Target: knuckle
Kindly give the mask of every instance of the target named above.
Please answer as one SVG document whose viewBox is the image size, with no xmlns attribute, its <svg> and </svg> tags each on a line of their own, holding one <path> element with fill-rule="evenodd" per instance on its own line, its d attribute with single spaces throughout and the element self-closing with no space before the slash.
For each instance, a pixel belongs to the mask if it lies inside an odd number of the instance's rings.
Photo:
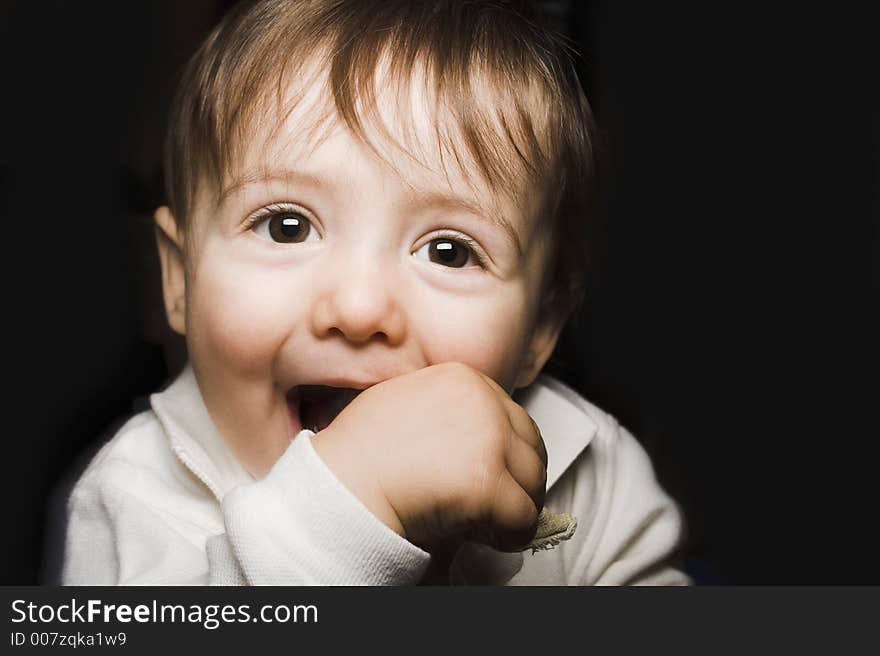
<svg viewBox="0 0 880 656">
<path fill-rule="evenodd" d="M 529 496 L 536 506 L 542 506 L 544 497 L 546 493 L 546 485 L 547 477 L 546 468 L 542 467 L 537 471 L 535 472 L 535 476 L 533 479 L 533 484 L 527 488 Z"/>
<path fill-rule="evenodd" d="M 543 508 L 546 495 L 546 489 L 542 486 L 539 490 L 537 496 L 533 500 L 536 509 L 536 513 L 539 513 L 541 508 Z"/>
<path fill-rule="evenodd" d="M 526 413 L 528 418 L 531 423 L 534 433 L 539 439 L 543 447 L 543 437 L 541 433 L 540 429 L 538 425 L 531 416 Z"/>
<path fill-rule="evenodd" d="M 531 481 L 535 488 L 542 488 L 545 486 L 547 479 L 547 469 L 543 462 L 538 459 L 533 459 L 533 468 Z"/>
<path fill-rule="evenodd" d="M 539 511 L 534 503 L 526 503 L 523 515 L 523 523 L 533 535 L 537 527 Z"/>
<path fill-rule="evenodd" d="M 544 474 L 546 479 L 546 469 L 549 463 L 547 450 L 545 445 L 543 439 L 540 439 L 538 445 L 538 454 L 542 463 L 544 467 Z"/>
</svg>

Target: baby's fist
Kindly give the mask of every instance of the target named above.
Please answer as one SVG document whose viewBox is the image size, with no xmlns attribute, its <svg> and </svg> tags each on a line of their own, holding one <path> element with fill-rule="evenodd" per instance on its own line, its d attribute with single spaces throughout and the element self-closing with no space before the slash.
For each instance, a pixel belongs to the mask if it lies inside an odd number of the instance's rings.
<svg viewBox="0 0 880 656">
<path fill-rule="evenodd" d="M 314 438 L 315 449 L 334 473 L 380 520 L 415 544 L 427 549 L 443 542 L 467 539 L 484 542 L 500 549 L 514 549 L 527 543 L 534 534 L 546 487 L 546 452 L 540 434 L 528 414 L 492 379 L 461 363 L 443 363 L 387 380 L 364 391 L 334 421 Z"/>
</svg>

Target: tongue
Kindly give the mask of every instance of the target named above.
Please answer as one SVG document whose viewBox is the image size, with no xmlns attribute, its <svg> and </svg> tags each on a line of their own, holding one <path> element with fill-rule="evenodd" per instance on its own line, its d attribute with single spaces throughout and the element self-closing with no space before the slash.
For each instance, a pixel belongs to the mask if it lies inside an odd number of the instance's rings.
<svg viewBox="0 0 880 656">
<path fill-rule="evenodd" d="M 300 409 L 300 419 L 304 428 L 308 428 L 316 432 L 320 431 L 327 427 L 346 406 L 359 394 L 360 390 L 337 388 L 327 388 L 319 394 L 305 394 L 301 400 Z"/>
</svg>

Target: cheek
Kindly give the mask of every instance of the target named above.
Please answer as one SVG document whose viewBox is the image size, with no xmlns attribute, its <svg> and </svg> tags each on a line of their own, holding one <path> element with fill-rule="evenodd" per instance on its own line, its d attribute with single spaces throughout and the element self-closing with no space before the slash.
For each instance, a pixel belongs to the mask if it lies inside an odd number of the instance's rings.
<svg viewBox="0 0 880 656">
<path fill-rule="evenodd" d="M 241 267 L 205 265 L 198 273 L 192 285 L 192 292 L 188 300 L 187 316 L 188 340 L 194 358 L 220 360 L 226 365 L 243 371 L 264 369 L 271 364 L 280 345 L 296 322 L 297 310 L 296 297 L 289 291 L 278 285 L 276 280 Z"/>
<path fill-rule="evenodd" d="M 459 302 L 447 312 L 434 312 L 431 317 L 436 317 L 419 332 L 423 335 L 422 344 L 431 344 L 426 350 L 432 364 L 447 361 L 458 361 L 469 365 L 491 377 L 506 387 L 512 384 L 519 367 L 526 343 L 528 319 L 524 293 L 512 289 L 507 295 L 491 299 L 463 303 Z"/>
</svg>

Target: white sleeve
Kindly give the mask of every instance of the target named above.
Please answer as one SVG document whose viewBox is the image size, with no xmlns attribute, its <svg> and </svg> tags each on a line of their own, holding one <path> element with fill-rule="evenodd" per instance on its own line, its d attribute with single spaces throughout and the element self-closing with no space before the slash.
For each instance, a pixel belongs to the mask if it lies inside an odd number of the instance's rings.
<svg viewBox="0 0 880 656">
<path fill-rule="evenodd" d="M 222 504 L 225 532 L 211 536 L 194 529 L 192 519 L 200 512 L 195 508 L 173 508 L 173 503 L 161 508 L 126 489 L 125 481 L 144 474 L 126 463 L 108 463 L 79 482 L 69 502 L 63 585 L 159 584 L 282 585 L 407 585 L 419 582 L 431 556 L 389 529 L 340 483 L 314 451 L 308 434 L 300 434 L 264 479 L 235 489 L 227 495 Z"/>
<path fill-rule="evenodd" d="M 110 462 L 98 470 L 91 472 L 78 483 L 69 500 L 62 585 L 195 585 L 208 583 L 206 555 L 186 518 L 174 516 L 158 507 L 151 507 L 124 485 L 125 479 L 134 480 L 142 474 L 125 462 Z"/>
<path fill-rule="evenodd" d="M 266 477 L 259 481 L 233 490 L 223 501 L 223 511 L 231 550 L 250 584 L 267 585 L 412 585 L 420 580 L 430 560 L 429 554 L 401 537 L 379 520 L 336 478 L 314 450 L 308 431 L 298 435 Z"/>
<path fill-rule="evenodd" d="M 688 585 L 692 582 L 685 574 L 674 567 L 672 562 L 680 545 L 684 528 L 682 513 L 673 499 L 660 487 L 648 455 L 632 435 L 622 427 L 616 426 L 617 434 L 610 442 L 606 453 L 599 457 L 605 461 L 599 469 L 608 473 L 599 482 L 598 497 L 599 509 L 589 532 L 598 531 L 593 552 L 587 555 L 586 562 L 574 570 L 578 578 L 573 584 L 588 585 Z"/>
</svg>

